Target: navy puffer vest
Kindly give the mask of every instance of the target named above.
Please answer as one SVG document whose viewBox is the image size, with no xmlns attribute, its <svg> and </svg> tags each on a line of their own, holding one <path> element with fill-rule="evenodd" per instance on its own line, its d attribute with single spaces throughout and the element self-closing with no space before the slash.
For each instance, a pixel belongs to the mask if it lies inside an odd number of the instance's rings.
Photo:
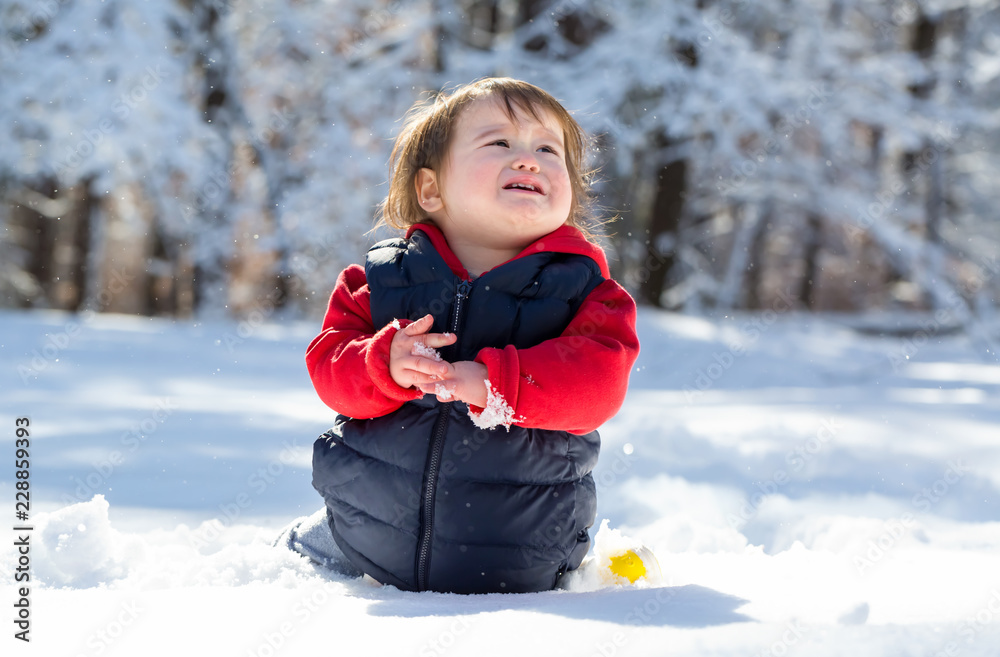
<svg viewBox="0 0 1000 657">
<path fill-rule="evenodd" d="M 335 425 L 314 444 L 313 484 L 326 501 L 336 542 L 354 564 L 377 580 L 407 590 L 431 590 L 463 593 L 540 591 L 553 588 L 559 575 L 578 566 L 589 548 L 588 530 L 596 517 L 596 494 L 591 472 L 598 459 L 599 433 L 582 434 L 516 427 L 485 430 L 475 427 L 463 402 L 442 403 L 427 395 L 383 417 L 360 421 L 338 415 Z M 586 256 L 549 252 L 529 255 L 497 267 L 470 283 L 457 278 L 421 231 L 414 231 L 410 238 L 383 241 L 369 250 L 366 267 L 374 327 L 381 328 L 396 318 L 417 319 L 431 312 L 435 320 L 432 332 L 456 332 L 459 342 L 440 351 L 447 361 L 472 360 L 481 348 L 511 345 L 524 349 L 561 334 L 589 293 L 604 280 L 596 262 Z"/>
</svg>

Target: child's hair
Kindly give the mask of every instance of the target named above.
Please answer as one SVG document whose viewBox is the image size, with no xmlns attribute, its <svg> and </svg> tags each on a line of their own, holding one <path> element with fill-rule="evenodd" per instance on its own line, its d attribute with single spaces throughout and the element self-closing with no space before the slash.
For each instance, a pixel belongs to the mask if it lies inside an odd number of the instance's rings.
<svg viewBox="0 0 1000 657">
<path fill-rule="evenodd" d="M 540 113 L 548 113 L 556 118 L 563 130 L 566 163 L 572 190 L 572 202 L 567 223 L 578 228 L 589 238 L 593 237 L 590 228 L 593 223 L 589 201 L 592 172 L 585 169 L 587 135 L 565 108 L 550 94 L 534 85 L 511 78 L 484 78 L 459 88 L 448 94 L 442 92 L 415 104 L 407 114 L 402 128 L 395 141 L 390 160 L 389 191 L 381 206 L 378 225 L 385 224 L 401 230 L 428 219 L 418 202 L 414 182 L 417 173 L 422 167 L 440 171 L 446 157 L 456 123 L 463 110 L 474 101 L 486 99 L 496 103 L 512 121 L 517 121 L 518 111 L 540 121 Z"/>
</svg>

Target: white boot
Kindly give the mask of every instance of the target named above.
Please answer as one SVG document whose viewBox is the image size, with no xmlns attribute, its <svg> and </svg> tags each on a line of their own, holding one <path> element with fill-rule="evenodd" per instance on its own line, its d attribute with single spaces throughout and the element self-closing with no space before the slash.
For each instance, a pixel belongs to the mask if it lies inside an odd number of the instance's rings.
<svg viewBox="0 0 1000 657">
<path fill-rule="evenodd" d="M 329 525 L 327 511 L 325 507 L 309 516 L 303 516 L 293 521 L 281 530 L 272 545 L 286 548 L 309 558 L 320 565 L 335 572 L 351 577 L 360 577 L 363 573 L 353 566 L 335 543 Z"/>
</svg>

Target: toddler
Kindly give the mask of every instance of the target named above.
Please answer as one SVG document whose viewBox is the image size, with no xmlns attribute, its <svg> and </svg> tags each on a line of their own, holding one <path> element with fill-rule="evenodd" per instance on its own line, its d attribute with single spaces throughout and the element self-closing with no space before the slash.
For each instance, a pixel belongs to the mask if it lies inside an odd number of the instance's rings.
<svg viewBox="0 0 1000 657">
<path fill-rule="evenodd" d="M 597 507 L 592 471 L 600 452 L 597 428 L 619 410 L 638 351 L 634 300 L 609 275 L 606 257 L 586 233 L 588 177 L 584 169 L 585 133 L 560 103 L 536 86 L 509 78 L 488 78 L 414 106 L 393 147 L 389 193 L 381 208 L 382 222 L 405 232 L 405 236 L 381 242 L 369 249 L 364 267 L 352 265 L 340 273 L 319 335 L 305 354 L 310 376 L 321 399 L 339 413 L 333 427 L 314 444 L 313 485 L 326 501 L 320 532 L 327 542 L 305 541 L 303 527 L 290 527 L 284 540 L 295 549 L 344 572 L 363 573 L 404 590 L 468 593 L 541 591 L 554 588 L 562 574 L 578 567 L 588 550 Z"/>
</svg>

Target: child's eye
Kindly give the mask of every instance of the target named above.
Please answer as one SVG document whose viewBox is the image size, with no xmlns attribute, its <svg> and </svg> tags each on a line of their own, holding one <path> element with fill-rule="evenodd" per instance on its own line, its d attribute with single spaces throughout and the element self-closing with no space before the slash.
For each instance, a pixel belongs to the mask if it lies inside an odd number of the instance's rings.
<svg viewBox="0 0 1000 657">
<path fill-rule="evenodd" d="M 538 149 L 538 150 L 546 152 L 553 154 L 558 154 L 556 149 L 550 146 L 543 146 Z"/>
<path fill-rule="evenodd" d="M 509 147 L 509 143 L 507 140 L 503 139 L 499 139 L 491 143 L 491 145 L 497 145 L 510 148 Z"/>
</svg>

